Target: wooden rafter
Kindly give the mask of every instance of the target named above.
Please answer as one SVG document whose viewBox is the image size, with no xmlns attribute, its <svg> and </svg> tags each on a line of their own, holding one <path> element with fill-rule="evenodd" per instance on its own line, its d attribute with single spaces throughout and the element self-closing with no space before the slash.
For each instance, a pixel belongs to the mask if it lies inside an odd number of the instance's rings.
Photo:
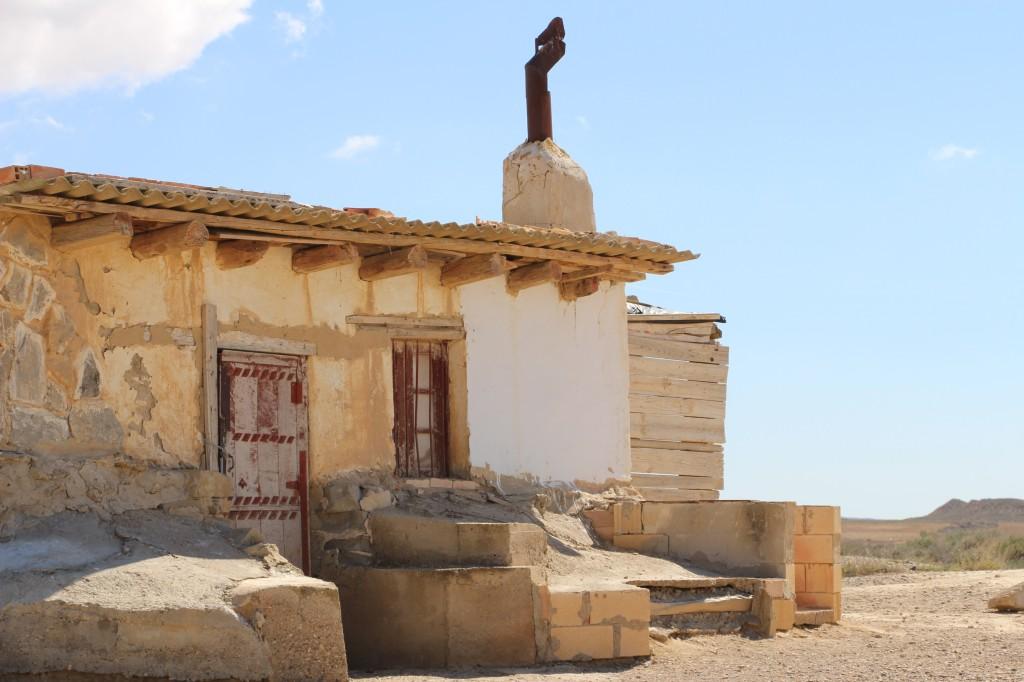
<svg viewBox="0 0 1024 682">
<path fill-rule="evenodd" d="M 455 287 L 499 276 L 505 273 L 508 269 L 506 258 L 498 253 L 464 257 L 450 262 L 443 267 L 441 273 L 441 283 L 445 286 Z"/>
<path fill-rule="evenodd" d="M 544 261 L 516 268 L 507 274 L 507 288 L 510 293 L 516 294 L 527 288 L 550 282 L 558 282 L 562 277 L 561 265 L 554 261 Z"/>
<path fill-rule="evenodd" d="M 131 217 L 124 213 L 111 213 L 54 226 L 51 235 L 51 245 L 59 250 L 68 251 L 89 247 L 120 240 L 126 237 L 130 238 L 133 234 L 133 226 Z"/>
<path fill-rule="evenodd" d="M 339 244 L 337 245 L 324 245 L 298 249 L 293 252 L 292 259 L 292 268 L 295 272 L 303 274 L 322 270 L 356 262 L 359 260 L 359 253 L 353 244 Z"/>
<path fill-rule="evenodd" d="M 225 240 L 217 243 L 216 250 L 216 260 L 218 267 L 224 270 L 235 269 L 251 265 L 259 261 L 266 254 L 270 247 L 270 243 L 244 240 Z"/>
<path fill-rule="evenodd" d="M 367 281 L 371 281 L 398 276 L 422 270 L 427 266 L 428 258 L 426 249 L 417 245 L 390 252 L 378 254 L 364 258 L 359 269 L 360 278 Z"/>
<path fill-rule="evenodd" d="M 572 280 L 567 282 L 563 280 L 560 284 L 560 295 L 563 300 L 572 301 L 596 293 L 599 289 L 601 280 L 597 277 L 591 277 L 589 278 Z"/>
<path fill-rule="evenodd" d="M 197 219 L 145 232 L 133 236 L 130 243 L 131 250 L 135 257 L 141 260 L 201 246 L 206 243 L 209 237 L 205 224 Z"/>
</svg>

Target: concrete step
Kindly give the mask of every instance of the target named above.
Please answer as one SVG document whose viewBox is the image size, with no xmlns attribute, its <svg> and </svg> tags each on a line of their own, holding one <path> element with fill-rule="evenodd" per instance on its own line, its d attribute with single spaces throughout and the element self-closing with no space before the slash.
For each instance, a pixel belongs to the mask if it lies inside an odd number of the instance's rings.
<svg viewBox="0 0 1024 682">
<path fill-rule="evenodd" d="M 374 560 L 379 565 L 396 566 L 443 567 L 487 566 L 532 566 L 542 562 L 547 549 L 547 533 L 538 526 L 527 523 L 472 522 L 446 518 L 418 516 L 391 509 L 372 513 L 369 518 L 369 523 Z"/>
<path fill-rule="evenodd" d="M 702 598 L 686 599 L 675 601 L 651 602 L 651 617 L 686 614 L 740 612 L 750 612 L 753 599 L 753 595 L 730 595 Z"/>
<path fill-rule="evenodd" d="M 799 608 L 795 611 L 794 620 L 794 625 L 820 625 L 828 623 L 836 623 L 833 609 L 811 609 Z"/>
</svg>

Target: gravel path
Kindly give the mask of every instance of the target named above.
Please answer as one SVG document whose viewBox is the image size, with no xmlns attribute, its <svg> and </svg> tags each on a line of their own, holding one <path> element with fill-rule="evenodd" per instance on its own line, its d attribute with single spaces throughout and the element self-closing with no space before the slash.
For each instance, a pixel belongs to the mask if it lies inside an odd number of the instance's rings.
<svg viewBox="0 0 1024 682">
<path fill-rule="evenodd" d="M 770 640 L 754 640 L 736 636 L 708 636 L 652 644 L 655 653 L 651 660 L 632 664 L 559 665 L 525 670 L 485 670 L 408 673 L 379 677 L 355 675 L 360 679 L 393 682 L 438 682 L 455 679 L 493 682 L 497 676 L 517 682 L 595 682 L 610 681 L 671 682 L 694 679 L 747 681 L 890 680 L 1024 680 L 1024 614 L 1001 614 L 987 611 L 985 603 L 993 593 L 1024 580 L 1024 570 L 1004 571 L 889 574 L 845 579 L 844 584 L 844 613 L 842 625 L 807 629 L 799 628 Z"/>
</svg>

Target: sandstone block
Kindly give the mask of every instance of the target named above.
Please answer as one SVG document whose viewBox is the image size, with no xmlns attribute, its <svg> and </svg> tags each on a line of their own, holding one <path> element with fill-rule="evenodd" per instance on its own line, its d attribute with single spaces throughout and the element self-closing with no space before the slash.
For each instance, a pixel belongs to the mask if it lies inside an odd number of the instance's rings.
<svg viewBox="0 0 1024 682">
<path fill-rule="evenodd" d="M 798 593 L 808 591 L 806 585 L 806 564 L 795 564 L 795 591 Z"/>
<path fill-rule="evenodd" d="M 804 591 L 824 593 L 839 592 L 841 588 L 841 566 L 838 564 L 806 564 L 805 567 L 806 574 Z"/>
<path fill-rule="evenodd" d="M 554 627 L 567 627 L 585 625 L 588 621 L 584 606 L 585 591 L 550 588 L 549 594 L 551 613 L 550 624 Z"/>
<path fill-rule="evenodd" d="M 783 631 L 792 629 L 794 625 L 796 602 L 792 599 L 781 598 L 772 600 L 772 616 L 774 623 L 775 629 Z"/>
<path fill-rule="evenodd" d="M 624 501 L 615 504 L 613 508 L 613 525 L 616 534 L 639 534 L 643 532 L 642 517 L 642 504 L 638 502 L 628 501 Z"/>
<path fill-rule="evenodd" d="M 342 621 L 337 588 L 332 584 L 316 579 L 303 576 L 277 576 L 243 580 L 232 590 L 231 597 L 236 611 L 253 625 L 267 647 L 274 680 L 321 680 L 343 681 L 348 679 L 346 655 L 341 623 Z"/>
<path fill-rule="evenodd" d="M 582 512 L 582 514 L 590 523 L 593 528 L 595 534 L 602 540 L 607 541 L 611 541 L 614 534 L 614 520 L 612 510 L 605 510 L 593 509 Z"/>
<path fill-rule="evenodd" d="M 818 593 L 807 592 L 803 593 L 797 593 L 796 598 L 797 605 L 803 608 L 816 609 L 830 609 L 837 610 L 839 607 L 839 594 L 835 593 Z"/>
<path fill-rule="evenodd" d="M 835 549 L 832 535 L 796 535 L 793 540 L 794 552 L 794 557 L 797 564 L 835 563 Z"/>
<path fill-rule="evenodd" d="M 785 579 L 765 579 L 761 581 L 762 587 L 767 594 L 774 599 L 787 598 L 787 593 L 791 592 L 787 588 L 787 584 Z"/>
<path fill-rule="evenodd" d="M 559 627 L 551 629 L 551 651 L 552 659 L 558 661 L 581 661 L 614 658 L 614 628 L 610 625 L 598 625 L 595 626 Z"/>
<path fill-rule="evenodd" d="M 447 618 L 449 633 L 447 652 L 447 666 L 455 666 L 488 664 L 495 665 L 530 665 L 536 662 L 536 647 L 534 631 L 533 585 L 529 568 L 475 568 L 451 571 L 448 589 Z"/>
<path fill-rule="evenodd" d="M 833 506 L 803 506 L 803 534 L 836 534 L 841 532 L 840 508 Z"/>
<path fill-rule="evenodd" d="M 594 625 L 603 624 L 619 624 L 642 625 L 646 628 L 649 624 L 651 616 L 651 608 L 649 590 L 642 588 L 624 585 L 613 589 L 590 591 L 590 623 Z"/>
<path fill-rule="evenodd" d="M 642 554 L 658 556 L 666 556 L 668 553 L 668 536 L 657 534 L 653 535 L 647 534 L 639 535 L 613 535 L 613 546 L 623 549 L 636 552 Z"/>
<path fill-rule="evenodd" d="M 988 602 L 988 608 L 1004 611 L 1024 611 L 1024 581 L 993 596 Z"/>
<path fill-rule="evenodd" d="M 615 647 L 614 654 L 615 658 L 624 657 L 632 657 L 647 656 L 651 654 L 650 646 L 649 625 L 639 626 L 615 625 L 614 640 Z"/>
</svg>

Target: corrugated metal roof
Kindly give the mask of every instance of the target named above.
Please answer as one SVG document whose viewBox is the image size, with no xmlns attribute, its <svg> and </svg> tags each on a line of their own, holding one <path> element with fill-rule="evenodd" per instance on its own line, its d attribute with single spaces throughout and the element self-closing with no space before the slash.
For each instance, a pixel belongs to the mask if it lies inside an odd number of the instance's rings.
<svg viewBox="0 0 1024 682">
<path fill-rule="evenodd" d="M 287 195 L 269 194 L 224 188 L 215 188 L 135 178 L 65 172 L 52 168 L 59 176 L 26 178 L 22 175 L 11 175 L 23 179 L 0 186 L 0 195 L 34 194 L 119 205 L 175 210 L 201 214 L 269 221 L 320 228 L 337 228 L 372 233 L 460 239 L 556 249 L 598 256 L 630 258 L 665 265 L 695 259 L 697 255 L 664 244 L 633 237 L 623 237 L 613 233 L 587 233 L 555 228 L 540 228 L 485 221 L 469 224 L 425 222 L 386 215 L 374 216 L 363 209 L 349 211 L 294 202 Z"/>
</svg>

